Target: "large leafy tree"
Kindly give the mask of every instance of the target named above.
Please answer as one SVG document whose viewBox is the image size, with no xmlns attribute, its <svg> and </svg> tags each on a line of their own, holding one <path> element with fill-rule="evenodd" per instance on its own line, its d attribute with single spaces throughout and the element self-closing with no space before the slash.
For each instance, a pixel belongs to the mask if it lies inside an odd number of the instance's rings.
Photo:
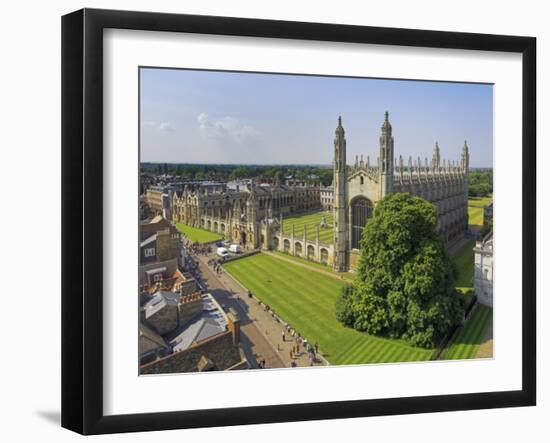
<svg viewBox="0 0 550 443">
<path fill-rule="evenodd" d="M 337 303 L 337 318 L 346 325 L 372 334 L 404 339 L 412 345 L 424 347 L 435 347 L 451 327 L 463 320 L 464 310 L 462 299 L 456 294 L 454 266 L 436 232 L 437 214 L 435 206 L 422 198 L 403 193 L 395 193 L 388 196 L 378 203 L 374 215 L 365 228 L 361 244 L 361 255 L 356 278 L 352 287 L 342 291 Z"/>
</svg>

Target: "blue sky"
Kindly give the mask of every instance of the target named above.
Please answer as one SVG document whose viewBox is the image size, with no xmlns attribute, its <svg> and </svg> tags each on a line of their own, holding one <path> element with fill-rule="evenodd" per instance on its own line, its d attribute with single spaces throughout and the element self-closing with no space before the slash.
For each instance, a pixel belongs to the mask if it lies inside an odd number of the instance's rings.
<svg viewBox="0 0 550 443">
<path fill-rule="evenodd" d="M 373 163 L 378 155 L 378 140 L 385 110 L 389 111 L 395 143 L 395 156 L 430 158 L 435 142 L 439 142 L 442 159 L 458 160 L 465 139 L 470 147 L 470 166 L 475 167 L 490 167 L 493 161 L 493 89 L 491 85 L 376 79 L 219 72 L 141 68 L 141 161 L 148 162 L 282 164 L 297 163 L 329 164 L 332 160 L 334 132 L 338 116 L 342 116 L 347 142 L 348 163 L 352 164 L 356 155 L 369 155 Z"/>
</svg>

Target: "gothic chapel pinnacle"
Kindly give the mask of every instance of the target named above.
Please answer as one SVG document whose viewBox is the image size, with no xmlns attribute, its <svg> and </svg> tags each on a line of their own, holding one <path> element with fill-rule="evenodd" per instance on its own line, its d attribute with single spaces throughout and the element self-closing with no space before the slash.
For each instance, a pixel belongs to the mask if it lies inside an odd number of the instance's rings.
<svg viewBox="0 0 550 443">
<path fill-rule="evenodd" d="M 399 163 L 394 156 L 394 146 L 393 129 L 386 110 L 379 139 L 379 155 L 377 165 L 371 166 L 369 161 L 365 164 L 361 155 L 361 161 L 356 157 L 354 166 L 346 166 L 346 148 L 345 131 L 342 125 L 342 118 L 339 116 L 334 147 L 334 174 L 333 178 L 334 196 L 334 268 L 342 271 L 356 267 L 359 255 L 358 251 L 363 229 L 367 221 L 372 215 L 375 204 L 391 192 L 406 192 L 430 200 L 436 207 L 438 212 L 438 230 L 447 244 L 452 243 L 464 235 L 468 227 L 468 215 L 467 211 L 468 191 L 469 149 L 465 140 L 462 150 L 460 162 L 441 161 L 439 145 L 436 141 L 430 166 L 426 157 L 423 165 L 420 158 L 414 161 L 409 155 L 408 166 L 404 167 L 403 156 L 399 155 Z"/>
</svg>

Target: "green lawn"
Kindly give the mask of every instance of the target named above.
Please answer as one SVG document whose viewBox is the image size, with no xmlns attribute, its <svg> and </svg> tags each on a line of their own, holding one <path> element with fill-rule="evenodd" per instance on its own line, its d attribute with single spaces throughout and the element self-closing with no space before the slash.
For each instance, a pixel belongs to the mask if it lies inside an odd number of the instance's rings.
<svg viewBox="0 0 550 443">
<path fill-rule="evenodd" d="M 292 225 L 294 225 L 295 233 L 295 237 L 303 238 L 304 232 L 304 228 L 307 228 L 307 239 L 312 240 L 316 240 L 316 227 L 319 226 L 324 216 L 330 227 L 326 228 L 320 228 L 320 241 L 329 244 L 333 244 L 333 231 L 332 227 L 333 221 L 333 216 L 331 212 L 320 211 L 318 212 L 299 215 L 283 217 L 283 233 L 290 236 L 292 229 Z"/>
<path fill-rule="evenodd" d="M 477 306 L 464 327 L 458 333 L 442 357 L 443 360 L 458 359 L 467 359 L 475 357 L 483 339 L 487 328 L 492 323 L 492 309 L 482 305 Z"/>
<path fill-rule="evenodd" d="M 481 228 L 483 225 L 483 207 L 468 206 L 468 224 L 472 227 L 477 228 Z"/>
<path fill-rule="evenodd" d="M 487 197 L 477 197 L 468 199 L 468 209 L 469 225 L 475 228 L 481 228 L 483 225 L 483 208 L 493 200 L 492 196 Z"/>
<path fill-rule="evenodd" d="M 474 265 L 474 254 L 473 249 L 475 245 L 475 240 L 473 239 L 466 242 L 462 247 L 453 257 L 458 273 L 456 284 L 457 288 L 466 290 L 473 289 Z"/>
<path fill-rule="evenodd" d="M 248 288 L 259 298 L 273 309 L 277 315 L 287 322 L 311 343 L 318 342 L 321 351 L 332 365 L 414 361 L 429 360 L 435 351 L 411 347 L 402 341 L 379 338 L 344 327 L 335 318 L 335 302 L 341 288 L 345 282 L 307 269 L 265 254 L 258 254 L 253 256 L 237 260 L 223 265 L 227 271 Z"/>
<path fill-rule="evenodd" d="M 352 272 L 338 272 L 333 269 L 327 265 L 322 265 L 324 264 L 314 262 L 301 257 L 298 257 L 278 251 L 272 251 L 272 253 L 283 258 L 289 259 L 293 261 L 307 265 L 333 274 L 340 277 L 341 275 L 344 279 L 353 280 L 356 274 Z"/>
<path fill-rule="evenodd" d="M 208 243 L 216 241 L 223 237 L 221 234 L 213 233 L 202 229 L 191 227 L 181 223 L 176 223 L 176 226 L 179 231 L 192 242 L 201 243 Z"/>
<path fill-rule="evenodd" d="M 487 197 L 469 197 L 468 204 L 471 206 L 479 206 L 483 207 L 490 203 L 493 199 L 492 195 L 491 195 Z"/>
</svg>

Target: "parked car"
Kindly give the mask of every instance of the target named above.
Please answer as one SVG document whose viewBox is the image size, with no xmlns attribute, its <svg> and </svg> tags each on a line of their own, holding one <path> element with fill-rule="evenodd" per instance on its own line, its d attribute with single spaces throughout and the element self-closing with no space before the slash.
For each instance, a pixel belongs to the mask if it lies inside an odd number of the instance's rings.
<svg viewBox="0 0 550 443">
<path fill-rule="evenodd" d="M 233 253 L 238 253 L 242 252 L 241 249 L 240 245 L 236 244 L 231 244 L 229 248 L 229 251 Z"/>
<path fill-rule="evenodd" d="M 219 240 L 215 242 L 216 247 L 222 247 L 224 246 L 222 241 L 220 240 Z"/>
<path fill-rule="evenodd" d="M 225 257 L 229 256 L 229 251 L 224 247 L 219 247 L 218 249 L 217 247 L 216 253 L 218 256 L 222 258 L 227 258 Z"/>
</svg>

